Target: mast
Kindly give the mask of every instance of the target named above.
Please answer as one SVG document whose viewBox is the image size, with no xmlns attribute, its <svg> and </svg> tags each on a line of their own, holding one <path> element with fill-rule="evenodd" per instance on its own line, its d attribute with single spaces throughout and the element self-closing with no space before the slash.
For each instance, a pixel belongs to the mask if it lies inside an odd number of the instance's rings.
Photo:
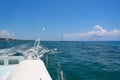
<svg viewBox="0 0 120 80">
<path fill-rule="evenodd" d="M 63 32 L 61 35 L 61 43 L 63 40 Z"/>
<path fill-rule="evenodd" d="M 64 40 L 64 36 L 62 32 L 61 37 L 60 43 L 61 42 L 66 42 Z"/>
</svg>

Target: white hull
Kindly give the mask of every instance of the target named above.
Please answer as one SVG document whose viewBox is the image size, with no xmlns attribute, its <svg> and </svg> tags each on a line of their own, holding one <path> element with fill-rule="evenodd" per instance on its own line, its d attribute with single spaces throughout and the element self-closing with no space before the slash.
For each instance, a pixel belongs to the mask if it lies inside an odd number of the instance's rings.
<svg viewBox="0 0 120 80">
<path fill-rule="evenodd" d="M 36 60 L 25 60 L 20 63 L 16 68 L 17 69 L 15 69 L 11 72 L 9 72 L 0 78 L 0 80 L 52 80 L 44 64 L 42 60 L 38 59 Z"/>
<path fill-rule="evenodd" d="M 43 61 L 38 59 L 39 60 L 28 60 L 22 61 L 16 70 L 12 72 L 8 78 L 8 80 L 52 80 L 50 76 L 47 71 L 46 67 L 44 65 Z"/>
</svg>

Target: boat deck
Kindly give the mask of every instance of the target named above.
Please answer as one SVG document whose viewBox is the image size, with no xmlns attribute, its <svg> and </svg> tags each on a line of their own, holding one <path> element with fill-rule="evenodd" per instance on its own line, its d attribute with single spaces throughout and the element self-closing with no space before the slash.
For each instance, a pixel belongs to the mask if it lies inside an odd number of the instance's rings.
<svg viewBox="0 0 120 80">
<path fill-rule="evenodd" d="M 0 80 L 7 80 L 5 78 L 9 77 L 8 76 L 12 71 L 16 69 L 19 63 L 25 59 L 21 56 L 0 56 Z"/>
<path fill-rule="evenodd" d="M 0 66 L 0 77 L 1 77 L 9 72 L 10 72 L 16 69 L 18 65 L 9 65 L 5 66 Z"/>
</svg>

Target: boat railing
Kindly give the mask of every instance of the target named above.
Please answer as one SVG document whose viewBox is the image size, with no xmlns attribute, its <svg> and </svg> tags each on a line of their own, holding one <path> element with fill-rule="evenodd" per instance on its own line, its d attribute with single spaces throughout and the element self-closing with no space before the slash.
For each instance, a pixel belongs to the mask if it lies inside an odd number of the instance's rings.
<svg viewBox="0 0 120 80">
<path fill-rule="evenodd" d="M 0 66 L 6 65 L 5 66 L 9 65 L 13 65 L 18 64 L 25 59 L 23 58 L 25 57 L 19 56 L 0 56 Z"/>
</svg>

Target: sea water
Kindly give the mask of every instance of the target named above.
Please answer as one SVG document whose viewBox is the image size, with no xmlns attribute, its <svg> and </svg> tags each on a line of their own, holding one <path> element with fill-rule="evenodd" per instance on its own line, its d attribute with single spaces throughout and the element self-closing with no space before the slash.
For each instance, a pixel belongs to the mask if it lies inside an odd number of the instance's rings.
<svg viewBox="0 0 120 80">
<path fill-rule="evenodd" d="M 60 71 L 63 71 L 64 76 L 64 80 L 120 80 L 120 42 L 118 41 L 68 41 L 64 42 L 54 41 L 42 41 L 41 44 L 42 47 L 49 50 L 54 50 L 54 49 L 58 50 L 53 53 L 48 53 L 42 56 L 44 57 L 40 58 L 43 60 L 53 80 L 60 80 Z M 33 47 L 34 41 L 13 41 L 11 42 L 0 42 L 0 55 L 5 55 L 17 53 L 19 51 L 24 51 Z"/>
</svg>

